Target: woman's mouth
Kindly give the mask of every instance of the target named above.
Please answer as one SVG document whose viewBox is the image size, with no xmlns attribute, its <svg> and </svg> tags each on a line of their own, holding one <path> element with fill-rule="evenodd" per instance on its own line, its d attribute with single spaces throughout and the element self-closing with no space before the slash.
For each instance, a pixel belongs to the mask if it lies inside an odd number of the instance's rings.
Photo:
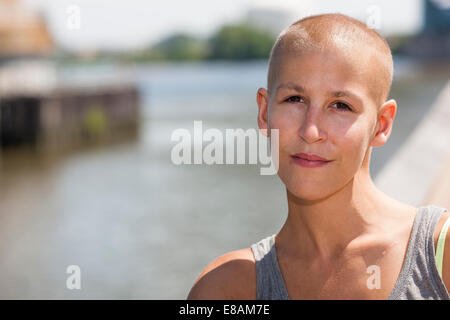
<svg viewBox="0 0 450 320">
<path fill-rule="evenodd" d="M 324 158 L 316 154 L 300 153 L 298 153 L 290 156 L 292 157 L 294 163 L 303 167 L 312 168 L 321 167 L 326 165 L 330 162 L 333 161 Z"/>
</svg>

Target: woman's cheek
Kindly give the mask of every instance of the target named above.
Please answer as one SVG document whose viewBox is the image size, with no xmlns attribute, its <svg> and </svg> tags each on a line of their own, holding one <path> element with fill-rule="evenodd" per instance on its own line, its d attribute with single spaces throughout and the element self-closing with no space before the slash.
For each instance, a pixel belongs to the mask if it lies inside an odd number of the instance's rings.
<svg viewBox="0 0 450 320">
<path fill-rule="evenodd" d="M 282 124 L 279 121 L 280 126 L 279 127 L 279 157 L 284 158 L 290 160 L 290 154 L 297 152 L 301 152 L 304 147 L 299 134 L 299 127 L 298 123 L 293 122 L 292 119 L 285 119 Z"/>
<path fill-rule="evenodd" d="M 272 129 L 279 129 L 280 140 L 282 139 L 282 135 L 287 136 L 285 135 L 295 134 L 301 125 L 302 113 L 300 109 L 293 106 L 277 105 L 272 110 L 269 116 L 269 127 Z"/>
<path fill-rule="evenodd" d="M 357 171 L 362 164 L 367 150 L 368 140 L 368 133 L 366 129 L 362 124 L 358 123 L 354 123 L 344 132 L 343 132 L 335 138 L 335 144 L 340 150 L 340 154 L 347 155 L 343 158 L 347 158 L 351 162 Z"/>
</svg>

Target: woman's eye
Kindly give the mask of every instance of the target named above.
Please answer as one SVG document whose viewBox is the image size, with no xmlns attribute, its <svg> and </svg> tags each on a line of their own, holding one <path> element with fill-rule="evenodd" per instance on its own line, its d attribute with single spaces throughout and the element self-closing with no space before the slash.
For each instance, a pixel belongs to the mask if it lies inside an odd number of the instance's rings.
<svg viewBox="0 0 450 320">
<path fill-rule="evenodd" d="M 352 109 L 346 104 L 342 102 L 337 102 L 332 105 L 337 107 L 335 107 L 335 108 L 342 111 L 352 111 Z"/>
<path fill-rule="evenodd" d="M 288 98 L 284 101 L 291 102 L 302 102 L 303 100 L 304 99 L 299 96 L 292 96 Z"/>
</svg>

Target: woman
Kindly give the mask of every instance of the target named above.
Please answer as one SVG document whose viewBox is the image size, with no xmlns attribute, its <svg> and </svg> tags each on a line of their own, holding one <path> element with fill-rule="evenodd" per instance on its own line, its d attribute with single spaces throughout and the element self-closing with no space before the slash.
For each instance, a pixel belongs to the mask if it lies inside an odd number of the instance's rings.
<svg viewBox="0 0 450 320">
<path fill-rule="evenodd" d="M 279 177 L 286 186 L 289 213 L 287 219 L 279 232 L 258 242 L 247 248 L 227 253 L 211 262 L 199 276 L 189 294 L 188 299 L 450 299 L 450 234 L 446 235 L 450 215 L 445 209 L 432 206 L 416 208 L 393 199 L 378 190 L 371 179 L 369 168 L 371 149 L 385 144 L 390 135 L 397 107 L 395 100 L 387 100 L 392 80 L 393 68 L 392 56 L 388 45 L 380 35 L 359 21 L 340 14 L 327 14 L 302 19 L 285 29 L 277 39 L 270 55 L 267 90 L 261 87 L 257 93 L 259 129 L 279 130 Z M 435 252 L 440 234 L 439 251 Z"/>
</svg>

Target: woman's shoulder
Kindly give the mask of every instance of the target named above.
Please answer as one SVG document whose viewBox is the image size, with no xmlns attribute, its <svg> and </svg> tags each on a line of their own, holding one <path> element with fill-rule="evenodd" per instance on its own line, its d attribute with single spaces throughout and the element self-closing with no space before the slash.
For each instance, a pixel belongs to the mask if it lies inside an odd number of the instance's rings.
<svg viewBox="0 0 450 320">
<path fill-rule="evenodd" d="M 256 271 L 254 255 L 251 248 L 245 248 L 226 253 L 215 259 L 206 266 L 195 282 L 189 293 L 187 299 L 200 300 L 214 300 L 219 299 L 223 300 L 238 299 L 243 300 L 256 298 Z"/>
</svg>

